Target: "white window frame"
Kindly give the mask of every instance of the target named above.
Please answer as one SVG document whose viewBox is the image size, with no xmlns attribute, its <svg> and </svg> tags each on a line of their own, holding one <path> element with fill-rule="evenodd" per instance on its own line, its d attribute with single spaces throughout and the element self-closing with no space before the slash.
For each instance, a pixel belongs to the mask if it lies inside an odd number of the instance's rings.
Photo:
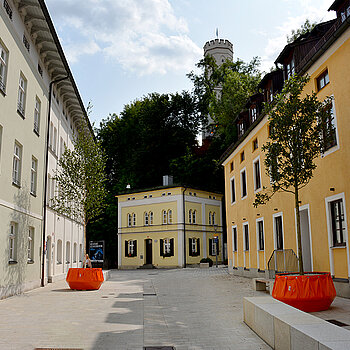
<svg viewBox="0 0 350 350">
<path fill-rule="evenodd" d="M 28 262 L 33 262 L 34 254 L 34 234 L 35 230 L 34 227 L 29 227 L 28 232 L 28 241 L 27 254 L 27 258 Z"/>
<path fill-rule="evenodd" d="M 197 242 L 198 238 L 191 238 L 191 253 L 192 255 L 197 253 Z"/>
<path fill-rule="evenodd" d="M 171 242 L 170 238 L 165 238 L 163 241 L 163 253 L 164 255 L 172 253 L 171 252 Z"/>
<path fill-rule="evenodd" d="M 57 265 L 62 264 L 63 252 L 63 243 L 61 239 L 58 239 L 57 244 Z"/>
<path fill-rule="evenodd" d="M 76 263 L 77 261 L 77 244 L 78 243 L 74 242 L 73 247 L 73 263 Z"/>
<path fill-rule="evenodd" d="M 192 215 L 192 224 L 196 224 L 197 222 L 197 210 L 193 210 Z"/>
<path fill-rule="evenodd" d="M 37 186 L 37 179 L 38 167 L 38 163 L 37 159 L 33 156 L 32 155 L 31 164 L 31 186 L 30 193 L 35 196 L 36 196 Z"/>
<path fill-rule="evenodd" d="M 254 189 L 254 193 L 256 193 L 262 190 L 262 181 L 261 172 L 261 168 L 260 155 L 253 160 L 253 171 Z M 257 174 L 256 173 L 256 165 L 258 162 L 259 172 L 259 179 L 260 185 L 258 188 L 257 185 L 258 185 L 256 179 Z"/>
<path fill-rule="evenodd" d="M 231 201 L 231 205 L 235 204 L 236 202 L 236 193 L 235 191 L 236 187 L 235 180 L 235 176 L 233 176 L 232 178 L 231 176 L 230 183 L 230 187 Z"/>
<path fill-rule="evenodd" d="M 212 225 L 216 225 L 216 214 L 214 211 L 212 214 Z"/>
<path fill-rule="evenodd" d="M 15 140 L 14 149 L 13 162 L 12 177 L 12 181 L 14 185 L 20 186 L 21 184 L 21 180 L 22 160 L 22 155 L 23 151 L 22 146 L 16 141 Z"/>
<path fill-rule="evenodd" d="M 282 231 L 282 250 L 284 249 L 285 241 L 285 232 L 284 227 L 283 212 L 281 212 L 273 214 L 273 230 L 274 246 L 274 250 L 277 250 L 277 231 L 275 219 L 277 217 L 281 217 Z"/>
<path fill-rule="evenodd" d="M 162 210 L 162 223 L 163 225 L 167 224 L 167 212 L 166 210 Z"/>
<path fill-rule="evenodd" d="M 260 251 L 265 251 L 265 229 L 264 218 L 259 218 L 257 219 L 256 220 L 256 232 L 257 246 L 257 250 Z M 262 249 L 260 244 L 259 229 L 259 223 L 262 222 L 263 228 L 263 233 L 264 249 Z"/>
<path fill-rule="evenodd" d="M 336 141 L 336 145 L 333 146 L 321 154 L 321 158 L 323 158 L 336 151 L 340 149 L 340 144 L 338 132 L 337 121 L 335 104 L 335 100 L 334 95 L 331 95 L 332 105 L 332 117 L 333 115 L 332 123 L 335 129 Z"/>
<path fill-rule="evenodd" d="M 145 226 L 149 226 L 149 216 L 147 212 L 145 212 L 144 215 L 144 224 Z"/>
<path fill-rule="evenodd" d="M 132 213 L 132 226 L 135 227 L 136 225 L 136 214 L 134 213 Z"/>
<path fill-rule="evenodd" d="M 149 213 L 149 225 L 153 225 L 153 213 L 151 210 Z"/>
<path fill-rule="evenodd" d="M 213 238 L 211 242 L 212 248 L 212 256 L 216 256 L 217 254 L 217 247 L 219 243 L 219 242 L 217 243 L 214 238 Z"/>
<path fill-rule="evenodd" d="M 18 224 L 15 222 L 11 222 L 10 225 L 9 244 L 9 262 L 16 262 L 17 260 L 17 240 L 18 228 Z"/>
<path fill-rule="evenodd" d="M 3 43 L 0 40 L 0 89 L 4 94 L 6 91 L 7 69 L 8 65 L 8 60 L 9 52 Z"/>
<path fill-rule="evenodd" d="M 127 215 L 127 226 L 130 227 L 132 226 L 132 216 L 129 212 Z"/>
<path fill-rule="evenodd" d="M 242 170 L 241 168 L 240 175 L 241 192 L 241 200 L 245 200 L 243 199 L 247 198 L 248 194 L 247 177 L 247 173 L 246 168 L 245 166 Z M 246 193 L 244 197 L 243 195 L 243 172 L 245 175 L 245 181 Z"/>
<path fill-rule="evenodd" d="M 41 102 L 37 96 L 35 101 L 34 116 L 34 132 L 38 134 L 39 136 L 40 126 L 40 122 L 41 106 Z"/>
<path fill-rule="evenodd" d="M 231 226 L 232 240 L 232 267 L 235 267 L 237 264 L 238 266 L 238 240 L 237 229 L 237 225 L 233 225 Z M 235 231 L 236 233 L 236 246 L 235 243 Z M 237 253 L 237 258 L 236 256 Z"/>
<path fill-rule="evenodd" d="M 251 247 L 250 246 L 250 239 L 249 224 L 250 223 L 247 222 L 243 223 L 242 227 L 243 231 L 243 251 L 245 252 L 249 252 Z M 249 227 L 248 228 L 248 248 L 250 249 L 245 249 L 247 248 L 245 232 L 245 226 Z"/>
<path fill-rule="evenodd" d="M 189 224 L 192 224 L 192 209 L 190 209 L 189 212 Z"/>
<path fill-rule="evenodd" d="M 27 85 L 27 81 L 25 77 L 21 71 L 20 75 L 18 88 L 18 92 L 17 109 L 24 118 L 25 115 L 25 111 L 26 95 Z"/>
<path fill-rule="evenodd" d="M 66 257 L 66 263 L 67 265 L 70 264 L 71 260 L 71 246 L 70 241 L 66 241 L 66 253 L 65 251 L 66 255 L 65 253 Z"/>
<path fill-rule="evenodd" d="M 173 220 L 172 214 L 172 210 L 170 208 L 167 213 L 167 218 L 168 224 L 172 224 Z"/>
<path fill-rule="evenodd" d="M 128 243 L 128 254 L 129 256 L 133 256 L 134 254 L 134 240 L 129 240 Z"/>
<path fill-rule="evenodd" d="M 212 212 L 209 212 L 209 225 L 212 225 Z"/>
</svg>

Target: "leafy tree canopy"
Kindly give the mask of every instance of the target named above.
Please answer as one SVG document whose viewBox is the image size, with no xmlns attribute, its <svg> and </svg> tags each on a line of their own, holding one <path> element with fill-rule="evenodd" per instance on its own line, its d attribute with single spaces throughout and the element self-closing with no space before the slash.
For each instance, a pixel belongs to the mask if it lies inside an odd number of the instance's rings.
<svg viewBox="0 0 350 350">
<path fill-rule="evenodd" d="M 292 30 L 291 35 L 287 35 L 287 43 L 289 44 L 293 42 L 301 36 L 308 33 L 312 31 L 312 30 L 316 25 L 317 24 L 316 22 L 312 23 L 308 20 L 310 19 L 306 19 L 305 23 L 298 29 L 296 30 Z"/>
</svg>

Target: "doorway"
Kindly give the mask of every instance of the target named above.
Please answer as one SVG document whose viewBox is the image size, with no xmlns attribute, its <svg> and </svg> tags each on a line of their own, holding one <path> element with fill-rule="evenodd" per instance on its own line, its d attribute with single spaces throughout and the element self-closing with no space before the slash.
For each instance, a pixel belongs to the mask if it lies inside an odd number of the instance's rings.
<svg viewBox="0 0 350 350">
<path fill-rule="evenodd" d="M 303 267 L 305 272 L 309 272 L 312 271 L 312 263 L 311 242 L 310 234 L 309 215 L 309 210 L 310 209 L 306 208 L 300 210 L 300 219 L 301 235 L 302 247 L 303 263 Z"/>
<path fill-rule="evenodd" d="M 145 242 L 145 263 L 148 264 L 152 264 L 152 239 L 146 239 Z"/>
</svg>

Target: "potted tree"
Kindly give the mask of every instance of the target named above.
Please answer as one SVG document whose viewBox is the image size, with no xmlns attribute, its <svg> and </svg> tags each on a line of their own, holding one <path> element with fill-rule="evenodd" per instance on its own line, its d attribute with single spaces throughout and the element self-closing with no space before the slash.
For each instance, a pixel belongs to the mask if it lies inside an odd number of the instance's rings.
<svg viewBox="0 0 350 350">
<path fill-rule="evenodd" d="M 254 206 L 265 204 L 276 193 L 282 191 L 290 193 L 294 196 L 296 219 L 296 227 L 298 247 L 298 257 L 299 273 L 289 274 L 277 274 L 272 295 L 275 298 L 305 311 L 318 311 L 328 309 L 336 294 L 332 279 L 329 273 L 305 273 L 303 269 L 303 261 L 299 205 L 300 190 L 308 184 L 311 179 L 316 168 L 315 160 L 333 137 L 334 131 L 332 124 L 331 106 L 332 100 L 328 98 L 322 102 L 317 99 L 315 92 L 302 96 L 303 89 L 309 80 L 309 77 L 294 75 L 286 82 L 282 91 L 274 99 L 273 103 L 265 106 L 265 112 L 268 116 L 270 132 L 269 139 L 261 149 L 266 153 L 265 164 L 266 172 L 272 180 L 272 187 L 256 194 Z"/>
<path fill-rule="evenodd" d="M 99 146 L 87 126 L 83 125 L 75 136 L 73 150 L 66 148 L 58 163 L 58 169 L 55 174 L 58 190 L 52 200 L 52 206 L 59 214 L 68 216 L 83 224 L 83 231 L 84 241 L 83 245 L 84 253 L 84 257 L 86 257 L 86 232 L 87 224 L 101 214 L 104 207 L 104 199 L 106 195 L 105 184 L 106 179 L 104 170 L 105 168 L 105 159 Z M 67 275 L 66 280 L 69 285 L 72 289 L 88 290 L 89 289 L 98 289 L 104 280 L 101 268 L 70 268 Z"/>
</svg>

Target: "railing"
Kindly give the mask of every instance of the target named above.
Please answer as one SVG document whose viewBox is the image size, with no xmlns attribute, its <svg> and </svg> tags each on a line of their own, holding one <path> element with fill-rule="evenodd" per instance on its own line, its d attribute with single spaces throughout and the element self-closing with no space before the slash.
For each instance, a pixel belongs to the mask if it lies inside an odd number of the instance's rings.
<svg viewBox="0 0 350 350">
<path fill-rule="evenodd" d="M 4 0 L 3 5 L 5 9 L 6 12 L 11 20 L 12 20 L 12 14 L 13 14 L 12 10 L 10 6 L 6 0 Z"/>
<path fill-rule="evenodd" d="M 323 36 L 308 53 L 299 63 L 297 67 L 296 72 L 300 72 L 302 69 L 310 60 L 326 43 L 334 34 L 340 27 L 346 19 L 346 17 L 350 17 L 350 12 L 346 10 L 346 14 L 344 13 L 343 12 L 342 17 L 338 18 L 336 21 Z"/>
<path fill-rule="evenodd" d="M 28 40 L 24 34 L 23 37 L 23 43 L 28 52 L 30 51 L 30 44 Z"/>
<path fill-rule="evenodd" d="M 268 262 L 269 279 L 273 279 L 276 273 L 293 272 L 299 272 L 298 263 L 298 258 L 292 249 L 285 249 L 283 250 L 274 250 Z"/>
</svg>

